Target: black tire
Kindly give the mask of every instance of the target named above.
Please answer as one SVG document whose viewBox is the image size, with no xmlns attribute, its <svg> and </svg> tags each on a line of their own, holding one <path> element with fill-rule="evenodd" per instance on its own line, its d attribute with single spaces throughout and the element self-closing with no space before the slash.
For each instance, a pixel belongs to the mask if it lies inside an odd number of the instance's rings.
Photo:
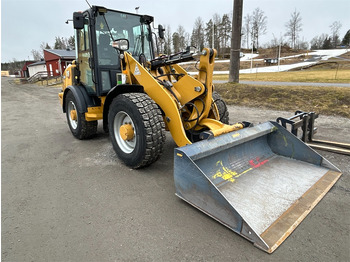
<svg viewBox="0 0 350 262">
<path fill-rule="evenodd" d="M 229 113 L 225 102 L 219 94 L 215 91 L 214 90 L 212 94 L 213 100 L 215 104 L 218 109 L 220 118 L 219 121 L 220 121 L 225 124 L 229 124 Z"/>
<path fill-rule="evenodd" d="M 119 158 L 127 165 L 133 168 L 139 168 L 150 165 L 160 157 L 163 151 L 163 147 L 165 140 L 165 126 L 161 111 L 155 102 L 147 95 L 143 93 L 128 93 L 119 95 L 112 101 L 108 114 L 108 128 L 113 147 Z M 132 130 L 128 137 L 123 136 L 120 131 L 125 127 L 129 130 L 128 131 Z"/>
<path fill-rule="evenodd" d="M 77 103 L 75 98 L 72 92 L 70 92 L 67 94 L 65 106 L 67 121 L 70 129 L 74 137 L 75 137 L 81 140 L 89 138 L 95 135 L 97 131 L 97 125 L 98 125 L 97 121 L 86 121 L 84 113 L 79 113 L 77 109 Z M 76 115 L 77 116 L 73 117 L 72 116 L 71 111 L 75 109 Z"/>
</svg>

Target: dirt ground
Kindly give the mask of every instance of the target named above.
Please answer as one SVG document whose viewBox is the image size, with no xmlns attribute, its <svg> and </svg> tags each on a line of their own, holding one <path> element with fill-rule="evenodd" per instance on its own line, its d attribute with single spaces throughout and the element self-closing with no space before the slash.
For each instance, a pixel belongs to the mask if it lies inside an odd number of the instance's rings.
<svg viewBox="0 0 350 262">
<path fill-rule="evenodd" d="M 131 170 L 118 160 L 113 150 L 107 134 L 103 133 L 100 122 L 98 135 L 89 141 L 76 140 L 71 134 L 60 106 L 58 96 L 59 88 L 30 85 L 10 85 L 7 78 L 1 78 L 2 119 L 1 123 L 2 139 L 1 147 L 2 175 L 1 243 L 2 261 L 350 261 L 350 157 L 322 151 L 318 152 L 343 171 L 341 178 L 324 198 L 279 248 L 270 255 L 256 248 L 249 242 L 175 196 L 173 177 L 173 151 L 176 146 L 168 134 L 164 153 L 158 162 L 147 168 L 139 170 Z M 345 118 L 321 116 L 316 123 L 319 127 L 318 138 L 350 143 L 350 119 Z M 256 123 L 275 119 L 279 116 L 289 117 L 292 113 L 231 106 L 229 110 L 232 122 L 245 120 Z"/>
</svg>

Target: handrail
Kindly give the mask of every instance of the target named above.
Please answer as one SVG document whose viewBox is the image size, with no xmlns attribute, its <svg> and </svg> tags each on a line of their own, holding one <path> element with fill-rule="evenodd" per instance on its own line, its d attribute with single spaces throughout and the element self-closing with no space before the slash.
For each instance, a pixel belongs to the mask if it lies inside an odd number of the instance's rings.
<svg viewBox="0 0 350 262">
<path fill-rule="evenodd" d="M 42 78 L 46 78 L 48 75 L 47 71 L 39 71 L 29 78 L 28 77 L 28 82 L 35 82 L 42 79 Z"/>
</svg>

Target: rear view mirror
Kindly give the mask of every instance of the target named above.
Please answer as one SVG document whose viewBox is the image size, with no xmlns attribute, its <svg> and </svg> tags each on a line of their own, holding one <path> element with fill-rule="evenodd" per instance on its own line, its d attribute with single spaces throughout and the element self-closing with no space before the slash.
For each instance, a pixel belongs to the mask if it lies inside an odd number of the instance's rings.
<svg viewBox="0 0 350 262">
<path fill-rule="evenodd" d="M 84 17 L 82 13 L 78 12 L 74 12 L 73 15 L 73 23 L 74 29 L 83 29 L 84 27 Z"/>
<path fill-rule="evenodd" d="M 158 27 L 158 34 L 160 39 L 164 39 L 164 32 L 165 30 L 162 25 L 159 24 Z"/>
<path fill-rule="evenodd" d="M 128 39 L 119 39 L 114 41 L 113 40 L 112 46 L 117 49 L 121 51 L 127 51 L 129 48 L 129 43 Z"/>
</svg>

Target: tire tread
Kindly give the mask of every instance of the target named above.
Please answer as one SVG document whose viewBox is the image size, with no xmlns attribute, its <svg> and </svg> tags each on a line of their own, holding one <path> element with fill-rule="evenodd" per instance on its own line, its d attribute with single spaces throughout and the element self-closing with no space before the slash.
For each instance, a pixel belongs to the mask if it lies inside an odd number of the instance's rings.
<svg viewBox="0 0 350 262">
<path fill-rule="evenodd" d="M 163 120 L 162 113 L 158 106 L 147 94 L 141 93 L 126 93 L 121 95 L 133 103 L 136 107 L 141 117 L 145 131 L 145 145 L 146 147 L 142 159 L 139 163 L 131 165 L 134 169 L 143 167 L 148 166 L 158 160 L 161 155 L 162 154 L 166 136 L 165 135 L 165 125 Z M 110 131 L 110 135 L 114 133 Z M 119 99 L 117 96 L 115 99 Z"/>
</svg>

